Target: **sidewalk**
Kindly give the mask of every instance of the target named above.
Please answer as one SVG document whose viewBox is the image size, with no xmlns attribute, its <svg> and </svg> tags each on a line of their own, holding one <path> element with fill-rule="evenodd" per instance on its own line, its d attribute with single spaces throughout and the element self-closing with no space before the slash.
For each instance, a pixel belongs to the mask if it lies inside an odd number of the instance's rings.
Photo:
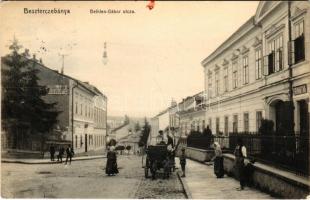
<svg viewBox="0 0 310 200">
<path fill-rule="evenodd" d="M 42 159 L 30 159 L 12 158 L 1 158 L 1 162 L 4 163 L 12 163 L 29 164 L 56 164 L 61 162 L 57 162 L 57 158 L 56 161 L 52 161 L 48 158 Z M 76 161 L 87 160 L 98 159 L 102 158 L 106 158 L 106 156 L 104 155 L 99 155 L 95 156 L 80 156 L 74 157 L 72 158 L 72 162 Z M 64 163 L 66 159 L 64 156 L 63 160 L 63 164 Z"/>
<path fill-rule="evenodd" d="M 273 198 L 271 196 L 253 188 L 245 187 L 245 190 L 241 191 L 237 191 L 236 188 L 239 187 L 239 182 L 231 177 L 224 176 L 224 178 L 217 179 L 213 171 L 213 166 L 209 166 L 198 162 L 193 161 L 188 159 L 186 167 L 186 178 L 181 178 L 185 189 L 188 194 L 189 198 L 196 199 L 207 199 L 205 198 L 212 199 L 269 199 Z"/>
</svg>

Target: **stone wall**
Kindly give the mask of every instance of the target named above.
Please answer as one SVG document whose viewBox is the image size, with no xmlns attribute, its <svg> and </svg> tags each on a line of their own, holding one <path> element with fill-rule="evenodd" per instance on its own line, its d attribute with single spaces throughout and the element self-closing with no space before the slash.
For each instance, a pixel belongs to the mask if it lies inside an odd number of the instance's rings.
<svg viewBox="0 0 310 200">
<path fill-rule="evenodd" d="M 254 167 L 254 172 L 252 178 L 253 186 L 258 188 L 266 192 L 274 195 L 278 197 L 289 198 L 287 199 L 293 198 L 295 199 L 306 198 L 309 193 L 310 186 L 309 179 L 295 175 L 295 174 L 262 164 L 262 163 L 257 162 L 253 165 Z M 224 170 L 228 175 L 233 176 L 237 178 L 233 168 L 234 164 L 235 157 L 230 154 L 224 154 Z"/>
<path fill-rule="evenodd" d="M 177 154 L 178 157 L 181 153 L 182 146 L 186 149 L 185 151 L 186 157 L 191 159 L 194 160 L 201 162 L 207 162 L 211 160 L 211 159 L 214 155 L 214 151 L 212 150 L 204 150 L 191 147 L 187 147 L 183 146 L 179 145 L 179 147 L 176 154 Z"/>
</svg>

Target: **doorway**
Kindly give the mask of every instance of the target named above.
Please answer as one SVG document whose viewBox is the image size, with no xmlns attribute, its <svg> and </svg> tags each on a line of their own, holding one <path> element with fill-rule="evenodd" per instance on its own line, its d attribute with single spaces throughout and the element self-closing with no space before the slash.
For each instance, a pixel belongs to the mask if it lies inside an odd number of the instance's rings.
<svg viewBox="0 0 310 200">
<path fill-rule="evenodd" d="M 277 134 L 282 135 L 293 134 L 289 132 L 292 131 L 292 123 L 293 125 L 290 109 L 290 102 L 286 101 L 286 102 L 279 100 L 275 105 L 275 126 Z"/>
</svg>

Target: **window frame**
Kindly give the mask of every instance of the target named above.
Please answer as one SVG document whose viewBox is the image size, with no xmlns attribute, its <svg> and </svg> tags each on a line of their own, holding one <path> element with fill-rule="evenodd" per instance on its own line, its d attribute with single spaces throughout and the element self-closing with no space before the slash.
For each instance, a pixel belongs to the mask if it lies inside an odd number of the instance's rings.
<svg viewBox="0 0 310 200">
<path fill-rule="evenodd" d="M 215 73 L 215 96 L 218 96 L 220 93 L 220 85 L 219 74 L 219 70 L 216 70 Z"/>
<path fill-rule="evenodd" d="M 232 129 L 233 133 L 238 133 L 238 114 L 233 114 L 233 128 L 232 126 L 233 130 Z"/>
<path fill-rule="evenodd" d="M 229 82 L 228 77 L 228 67 L 227 66 L 223 68 L 223 80 L 224 84 L 223 82 L 224 89 L 224 92 L 228 92 L 228 80 Z"/>
<path fill-rule="evenodd" d="M 262 56 L 262 49 L 263 48 L 259 47 L 255 49 L 255 76 L 256 80 L 258 80 L 262 78 L 263 74 L 263 66 L 262 59 L 263 61 Z"/>
<path fill-rule="evenodd" d="M 293 24 L 293 31 L 294 53 L 294 64 L 296 64 L 305 60 L 306 55 L 305 52 L 306 49 L 305 44 L 305 25 L 303 17 L 302 19 L 301 19 L 297 21 Z M 300 52 L 300 48 L 296 48 L 296 44 L 295 44 L 297 40 L 301 40 L 301 38 L 303 42 L 302 51 L 304 52 Z M 303 54 L 302 55 L 301 57 L 298 57 L 297 53 L 296 49 L 299 49 L 298 52 Z M 298 27 L 298 35 L 296 35 L 296 27 Z M 299 25 L 302 24 L 302 26 Z M 296 58 L 297 56 L 298 60 Z"/>
<path fill-rule="evenodd" d="M 238 87 L 238 61 L 233 61 L 232 64 L 232 80 L 233 84 L 231 85 L 233 85 L 233 89 L 239 88 Z"/>
<path fill-rule="evenodd" d="M 244 132 L 249 132 L 249 124 L 250 126 L 249 121 L 249 112 L 244 112 L 243 114 L 243 118 Z"/>
<path fill-rule="evenodd" d="M 249 56 L 247 55 L 242 58 L 242 63 L 243 67 L 242 65 L 243 73 L 243 84 L 245 85 L 249 83 L 249 62 L 248 64 Z"/>
<path fill-rule="evenodd" d="M 263 118 L 263 114 L 262 110 L 257 110 L 255 116 L 256 114 L 256 131 L 258 132 L 261 125 L 261 122 Z M 260 113 L 260 119 L 257 117 L 259 116 L 258 113 Z"/>
</svg>

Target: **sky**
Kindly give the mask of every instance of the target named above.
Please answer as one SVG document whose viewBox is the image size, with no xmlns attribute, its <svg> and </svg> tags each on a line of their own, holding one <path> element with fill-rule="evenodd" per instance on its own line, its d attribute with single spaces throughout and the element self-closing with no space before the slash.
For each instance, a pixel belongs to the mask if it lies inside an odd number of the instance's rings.
<svg viewBox="0 0 310 200">
<path fill-rule="evenodd" d="M 155 1 L 155 9 L 149 10 L 146 6 L 148 1 L 141 1 L 79 2 L 25 2 L 1 2 L 0 7 L 0 55 L 4 56 L 9 52 L 8 47 L 15 36 L 23 47 L 29 49 L 31 54 L 35 53 L 37 58 L 41 58 L 46 66 L 60 71 L 62 64 L 61 54 L 65 54 L 64 65 L 64 73 L 82 81 L 88 81 L 108 96 L 108 116 L 121 116 L 126 115 L 140 117 L 152 117 L 168 107 L 173 99 L 180 103 L 182 99 L 204 90 L 204 73 L 201 61 L 209 55 L 248 19 L 255 14 L 258 5 L 256 1 L 223 2 L 201 1 L 188 2 L 182 1 Z M 33 9 L 70 9 L 70 14 L 24 14 L 24 8 Z M 121 10 L 122 13 L 90 14 L 90 9 L 113 10 Z M 104 64 L 102 58 L 105 41 L 107 45 L 108 63 Z M 134 14 L 123 14 L 122 10 L 134 10 Z"/>
</svg>

